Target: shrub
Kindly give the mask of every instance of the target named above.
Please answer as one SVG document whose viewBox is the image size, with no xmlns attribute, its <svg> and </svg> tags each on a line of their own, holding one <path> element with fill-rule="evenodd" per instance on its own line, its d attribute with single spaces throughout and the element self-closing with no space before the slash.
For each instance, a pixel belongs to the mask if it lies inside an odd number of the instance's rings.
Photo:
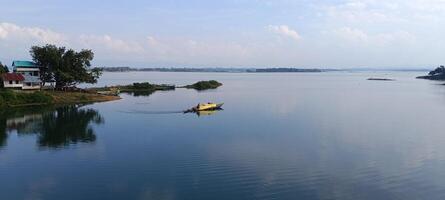
<svg viewBox="0 0 445 200">
<path fill-rule="evenodd" d="M 211 81 L 200 81 L 192 85 L 189 85 L 185 87 L 188 88 L 192 88 L 198 90 L 200 90 L 215 89 L 221 86 L 222 84 L 214 80 L 209 80 Z"/>
<path fill-rule="evenodd" d="M 144 82 L 140 83 L 133 83 L 133 88 L 136 89 L 153 89 L 154 87 L 153 85 L 147 82 Z"/>
<path fill-rule="evenodd" d="M 429 72 L 429 75 L 433 75 L 444 74 L 445 72 L 445 67 L 443 66 L 441 66 L 439 67 L 434 70 Z"/>
</svg>

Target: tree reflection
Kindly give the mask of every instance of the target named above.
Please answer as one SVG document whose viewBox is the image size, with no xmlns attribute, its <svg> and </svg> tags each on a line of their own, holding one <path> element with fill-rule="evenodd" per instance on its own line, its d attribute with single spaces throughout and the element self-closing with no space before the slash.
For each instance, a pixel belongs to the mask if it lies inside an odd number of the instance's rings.
<svg viewBox="0 0 445 200">
<path fill-rule="evenodd" d="M 148 96 L 152 95 L 155 91 L 136 91 L 132 92 L 127 92 L 130 94 L 136 97 L 143 96 Z"/>
<path fill-rule="evenodd" d="M 6 123 L 3 122 L 5 121 L 0 119 L 0 148 L 6 145 L 7 136 L 6 129 Z"/>
<path fill-rule="evenodd" d="M 92 109 L 80 109 L 75 106 L 68 106 L 66 107 L 57 108 L 55 112 L 44 114 L 41 123 L 36 132 L 39 132 L 38 144 L 41 146 L 54 147 L 66 146 L 72 143 L 83 142 L 93 142 L 97 139 L 93 129 L 90 125 L 91 123 L 98 124 L 103 123 L 103 118 L 98 113 L 98 112 Z"/>
<path fill-rule="evenodd" d="M 0 147 L 6 145 L 8 134 L 11 134 L 14 130 L 19 135 L 37 135 L 37 143 L 40 147 L 57 148 L 63 147 L 80 142 L 85 143 L 94 142 L 96 138 L 92 124 L 100 124 L 104 122 L 103 118 L 96 110 L 74 105 L 55 108 L 40 108 L 31 110 L 23 109 L 11 109 L 7 112 L 0 113 Z"/>
</svg>

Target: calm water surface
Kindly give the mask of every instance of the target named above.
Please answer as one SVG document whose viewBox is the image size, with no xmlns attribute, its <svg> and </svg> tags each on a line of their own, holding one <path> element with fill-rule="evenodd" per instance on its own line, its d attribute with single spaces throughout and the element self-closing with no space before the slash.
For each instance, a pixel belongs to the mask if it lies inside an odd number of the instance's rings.
<svg viewBox="0 0 445 200">
<path fill-rule="evenodd" d="M 145 81 L 183 85 L 200 80 L 215 79 L 225 84 L 221 88 L 205 92 L 183 89 L 165 92 L 157 92 L 149 96 L 122 94 L 123 100 L 89 105 L 52 108 L 31 108 L 3 111 L 0 115 L 0 199 L 230 199 L 445 199 L 445 134 L 444 129 L 445 87 L 436 82 L 413 79 L 424 73 L 391 72 L 363 73 L 277 74 L 185 73 L 152 73 L 105 73 L 98 85 L 109 85 Z M 199 102 L 225 102 L 224 110 L 213 113 L 191 114 L 173 113 L 193 106 Z M 384 77 L 398 79 L 392 82 L 367 81 L 368 77 Z"/>
</svg>

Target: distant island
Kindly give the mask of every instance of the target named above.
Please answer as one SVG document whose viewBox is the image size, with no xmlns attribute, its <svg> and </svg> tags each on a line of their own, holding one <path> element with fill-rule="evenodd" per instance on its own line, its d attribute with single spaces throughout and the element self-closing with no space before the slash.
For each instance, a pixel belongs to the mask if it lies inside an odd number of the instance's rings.
<svg viewBox="0 0 445 200">
<path fill-rule="evenodd" d="M 429 72 L 428 75 L 424 76 L 420 76 L 416 78 L 420 79 L 437 80 L 445 80 L 445 68 L 444 66 L 440 66 L 434 70 Z"/>
<path fill-rule="evenodd" d="M 279 72 L 277 73 L 284 72 L 323 72 L 323 70 L 319 69 L 310 69 L 292 68 L 266 68 L 264 69 L 256 69 L 253 71 L 247 71 L 250 72 L 266 73 L 275 72 Z"/>
</svg>

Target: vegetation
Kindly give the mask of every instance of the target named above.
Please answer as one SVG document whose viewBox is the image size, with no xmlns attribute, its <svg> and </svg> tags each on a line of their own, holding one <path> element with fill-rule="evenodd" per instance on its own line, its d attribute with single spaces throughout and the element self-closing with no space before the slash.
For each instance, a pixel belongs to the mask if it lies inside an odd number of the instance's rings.
<svg viewBox="0 0 445 200">
<path fill-rule="evenodd" d="M 29 105 L 36 105 L 47 104 L 51 103 L 53 99 L 52 96 L 44 92 L 39 91 L 31 92 L 17 92 L 10 90 L 0 90 L 0 107 L 7 106 Z"/>
<path fill-rule="evenodd" d="M 120 99 L 120 96 L 103 95 L 95 93 L 70 92 L 52 91 L 48 91 L 47 94 L 51 95 L 53 99 L 52 103 L 57 105 L 64 104 L 72 104 L 87 103 L 100 102 L 111 101 Z"/>
<path fill-rule="evenodd" d="M 168 90 L 174 90 L 176 86 L 172 85 L 164 85 L 152 84 L 148 82 L 142 82 L 140 83 L 134 83 L 130 85 L 121 86 L 117 86 L 121 92 L 125 92 L 146 91 Z"/>
<path fill-rule="evenodd" d="M 120 93 L 130 93 L 134 95 L 135 96 L 148 96 L 152 94 L 157 91 L 164 90 L 162 91 L 171 90 L 175 90 L 176 87 L 174 85 L 158 84 L 152 84 L 148 82 L 143 82 L 139 83 L 138 82 L 128 85 L 119 85 L 115 86 L 94 88 L 90 88 L 89 91 L 96 93 L 108 95 L 112 95 L 116 96 Z"/>
<path fill-rule="evenodd" d="M 2 89 L 4 90 L 0 90 L 0 108 L 3 107 L 31 106 L 32 105 L 67 104 L 76 104 L 81 103 L 100 102 L 121 99 L 117 96 L 112 96 L 96 94 L 77 92 L 71 92 L 49 91 L 33 91 L 27 92 L 21 91 L 17 91 L 6 89 Z"/>
<path fill-rule="evenodd" d="M 200 81 L 194 84 L 185 86 L 185 88 L 191 89 L 202 90 L 215 89 L 223 85 L 221 84 L 223 83 L 218 83 L 220 82 L 213 80 L 209 80 L 211 81 Z"/>
<path fill-rule="evenodd" d="M 431 70 L 427 76 L 420 76 L 416 78 L 422 79 L 437 80 L 445 80 L 445 67 L 443 66 L 441 66 L 439 67 L 432 71 Z"/>
<path fill-rule="evenodd" d="M 441 66 L 439 67 L 434 70 L 429 72 L 429 75 L 433 76 L 432 75 L 444 74 L 445 72 L 445 67 L 443 66 Z"/>
<path fill-rule="evenodd" d="M 7 73 L 9 72 L 9 70 L 7 66 L 2 64 L 0 61 L 0 74 Z"/>
<path fill-rule="evenodd" d="M 43 84 L 55 81 L 57 89 L 62 89 L 68 87 L 73 87 L 80 83 L 96 83 L 102 72 L 100 68 L 91 68 L 91 62 L 94 57 L 94 53 L 90 50 L 82 50 L 79 52 L 63 47 L 58 47 L 54 45 L 47 45 L 43 46 L 32 46 L 30 52 L 34 62 L 40 67 L 40 74 Z"/>
</svg>

